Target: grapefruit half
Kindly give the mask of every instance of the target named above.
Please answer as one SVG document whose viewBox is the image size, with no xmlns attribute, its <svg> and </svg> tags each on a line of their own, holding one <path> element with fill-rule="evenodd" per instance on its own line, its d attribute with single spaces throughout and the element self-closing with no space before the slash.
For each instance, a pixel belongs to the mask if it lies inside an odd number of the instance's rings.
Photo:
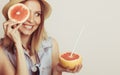
<svg viewBox="0 0 120 75">
<path fill-rule="evenodd" d="M 68 52 L 61 54 L 59 58 L 60 64 L 65 68 L 74 69 L 75 67 L 76 66 L 82 64 L 82 60 L 81 56 L 75 53 L 74 52 L 72 56 L 71 57 L 71 52 Z"/>
<path fill-rule="evenodd" d="M 29 9 L 28 7 L 21 3 L 18 3 L 13 5 L 9 8 L 8 13 L 8 18 L 13 21 L 18 23 L 22 23 L 26 21 L 28 19 L 30 14 Z"/>
</svg>

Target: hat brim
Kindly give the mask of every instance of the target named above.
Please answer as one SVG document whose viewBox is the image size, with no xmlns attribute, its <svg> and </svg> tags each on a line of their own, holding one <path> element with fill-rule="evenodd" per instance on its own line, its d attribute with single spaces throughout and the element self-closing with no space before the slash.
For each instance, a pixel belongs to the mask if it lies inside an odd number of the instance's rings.
<svg viewBox="0 0 120 75">
<path fill-rule="evenodd" d="M 3 8 L 2 12 L 6 19 L 8 19 L 8 11 L 9 7 L 10 7 L 15 4 L 18 3 L 23 2 L 21 1 L 26 1 L 24 0 L 10 0 Z M 41 0 L 45 6 L 44 15 L 45 19 L 47 19 L 50 15 L 52 11 L 50 4 L 44 0 Z"/>
</svg>

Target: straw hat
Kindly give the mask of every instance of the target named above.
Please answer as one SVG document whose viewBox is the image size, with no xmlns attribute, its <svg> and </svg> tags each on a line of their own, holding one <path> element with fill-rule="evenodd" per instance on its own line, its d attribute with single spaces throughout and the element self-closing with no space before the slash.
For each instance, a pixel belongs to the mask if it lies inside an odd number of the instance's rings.
<svg viewBox="0 0 120 75">
<path fill-rule="evenodd" d="M 3 14 L 6 19 L 8 18 L 8 11 L 9 7 L 10 7 L 15 4 L 23 1 L 28 1 L 26 0 L 10 0 L 4 7 L 2 11 Z M 51 6 L 45 1 L 47 0 L 40 0 L 44 3 L 45 7 L 45 8 L 44 12 L 45 10 L 44 14 L 46 20 L 50 15 L 52 10 L 51 11 Z"/>
</svg>

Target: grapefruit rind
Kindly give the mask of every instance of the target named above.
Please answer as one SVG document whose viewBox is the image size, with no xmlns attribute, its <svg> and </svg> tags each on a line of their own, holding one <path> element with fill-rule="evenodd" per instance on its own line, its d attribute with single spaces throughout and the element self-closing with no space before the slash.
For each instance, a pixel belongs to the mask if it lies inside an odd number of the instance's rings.
<svg viewBox="0 0 120 75">
<path fill-rule="evenodd" d="M 13 5 L 9 8 L 8 13 L 8 18 L 14 22 L 21 23 L 25 22 L 29 17 L 30 13 L 29 8 L 23 4 L 22 3 L 18 3 Z M 24 16 L 26 17 L 21 20 L 20 21 L 12 17 L 11 13 L 12 11 L 16 6 L 22 6 L 23 9 L 27 10 L 27 14 Z M 18 14 L 19 14 L 19 13 L 18 12 Z"/>
<path fill-rule="evenodd" d="M 59 61 L 61 65 L 65 68 L 74 69 L 75 67 L 76 66 L 82 64 L 82 57 L 80 55 L 78 59 L 72 60 L 67 60 L 63 58 L 60 56 L 59 57 Z"/>
</svg>

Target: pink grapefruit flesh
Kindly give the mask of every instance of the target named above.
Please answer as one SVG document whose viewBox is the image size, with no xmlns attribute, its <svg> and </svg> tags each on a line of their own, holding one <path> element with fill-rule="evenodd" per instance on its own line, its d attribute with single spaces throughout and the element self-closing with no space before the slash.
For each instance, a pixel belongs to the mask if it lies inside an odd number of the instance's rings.
<svg viewBox="0 0 120 75">
<path fill-rule="evenodd" d="M 70 60 L 74 60 L 79 58 L 79 55 L 78 55 L 74 53 L 73 54 L 71 57 L 71 52 L 67 52 L 69 53 L 66 53 L 60 56 L 63 58 L 64 58 L 64 59 L 69 61 Z"/>
<path fill-rule="evenodd" d="M 16 22 L 21 23 L 25 22 L 28 18 L 30 14 L 29 9 L 30 8 L 27 8 L 24 4 L 20 3 L 16 3 L 18 4 L 15 4 L 9 8 L 8 13 L 8 18 L 13 21 Z"/>
</svg>

